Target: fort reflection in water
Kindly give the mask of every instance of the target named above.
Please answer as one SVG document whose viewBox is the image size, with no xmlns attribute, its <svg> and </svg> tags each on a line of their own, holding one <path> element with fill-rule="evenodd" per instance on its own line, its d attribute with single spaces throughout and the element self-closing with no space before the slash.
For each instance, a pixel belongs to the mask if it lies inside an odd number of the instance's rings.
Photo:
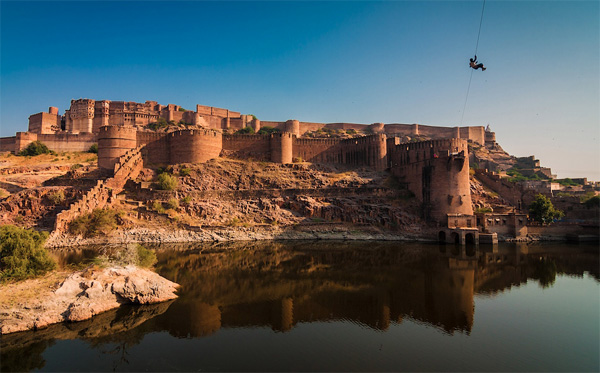
<svg viewBox="0 0 600 373">
<path fill-rule="evenodd" d="M 155 320 L 157 330 L 168 330 L 172 335 L 198 337 L 212 334 L 222 328 L 257 326 L 268 326 L 277 331 L 285 332 L 302 323 L 348 320 L 382 331 L 388 329 L 391 323 L 401 323 L 405 318 L 431 325 L 446 333 L 462 332 L 469 334 L 473 325 L 474 313 L 474 294 L 500 292 L 535 278 L 544 286 L 550 286 L 557 273 L 554 254 L 530 249 L 525 245 L 518 246 L 490 247 L 483 249 L 428 245 L 402 245 L 387 243 L 288 243 L 247 244 L 203 246 L 191 251 L 167 250 L 159 252 L 158 272 L 182 285 L 181 298 Z M 582 276 L 584 269 L 598 278 L 594 257 L 568 255 L 570 266 L 560 265 L 561 270 Z"/>
<path fill-rule="evenodd" d="M 320 242 L 216 243 L 158 247 L 157 271 L 162 275 L 181 284 L 180 297 L 173 302 L 143 307 L 125 307 L 99 315 L 87 322 L 55 325 L 43 330 L 6 335 L 1 340 L 1 371 L 22 371 L 71 367 L 76 370 L 84 366 L 94 370 L 86 361 L 70 360 L 68 367 L 61 358 L 58 341 L 79 339 L 86 342 L 90 351 L 97 350 L 98 356 L 109 357 L 113 368 L 148 369 L 144 363 L 149 357 L 142 352 L 151 347 L 152 336 L 168 334 L 178 340 L 203 340 L 227 330 L 239 330 L 238 344 L 248 343 L 244 330 L 270 328 L 277 334 L 294 338 L 294 329 L 313 323 L 318 330 L 324 329 L 323 323 L 360 326 L 361 330 L 392 332 L 399 323 L 414 323 L 431 327 L 445 335 L 472 335 L 475 297 L 507 291 L 533 279 L 542 287 L 551 287 L 559 274 L 582 277 L 586 271 L 596 282 L 600 278 L 597 253 L 573 246 L 553 245 L 447 246 L 377 242 Z M 60 252 L 61 264 L 77 262 L 97 254 L 92 248 Z M 131 366 L 127 361 L 134 356 L 141 361 Z M 103 357 L 96 362 L 98 369 L 106 363 Z M 228 353 L 219 350 L 216 362 Z M 197 365 L 181 363 L 184 370 Z M 379 367 L 398 368 L 394 364 Z"/>
</svg>

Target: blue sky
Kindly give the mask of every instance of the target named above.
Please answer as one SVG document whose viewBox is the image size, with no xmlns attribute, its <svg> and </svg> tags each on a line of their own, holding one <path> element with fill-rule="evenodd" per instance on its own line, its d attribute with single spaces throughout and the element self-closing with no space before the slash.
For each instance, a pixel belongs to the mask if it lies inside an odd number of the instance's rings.
<svg viewBox="0 0 600 373">
<path fill-rule="evenodd" d="M 260 119 L 367 123 L 416 123 L 445 126 L 490 124 L 500 144 L 510 153 L 517 156 L 534 155 L 561 177 L 583 177 L 600 180 L 600 10 L 598 1 L 486 1 L 477 55 L 489 69 L 473 73 L 467 104 L 463 112 L 471 71 L 467 64 L 475 49 L 483 1 L 293 2 L 93 2 L 85 1 L 1 2 L 0 137 L 27 130 L 27 116 L 57 105 L 62 114 L 73 98 L 85 98 L 136 101 L 155 100 L 163 104 L 174 103 L 192 110 L 197 103 L 254 114 Z"/>
</svg>

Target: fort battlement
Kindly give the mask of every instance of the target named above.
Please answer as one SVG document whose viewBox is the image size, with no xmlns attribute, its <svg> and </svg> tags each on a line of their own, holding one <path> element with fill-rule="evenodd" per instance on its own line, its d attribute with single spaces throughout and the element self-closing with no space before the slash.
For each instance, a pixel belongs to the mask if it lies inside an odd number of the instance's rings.
<svg viewBox="0 0 600 373">
<path fill-rule="evenodd" d="M 16 153 L 33 141 L 40 140 L 55 151 L 86 151 L 93 143 L 98 142 L 98 165 L 118 175 L 121 159 L 135 149 L 139 149 L 139 160 L 147 166 L 186 163 L 201 163 L 222 156 L 286 163 L 297 161 L 338 164 L 382 170 L 388 168 L 422 201 L 427 217 L 444 222 L 448 213 L 472 215 L 469 185 L 468 143 L 495 144 L 495 134 L 482 126 L 466 127 L 438 127 L 419 124 L 379 123 L 366 124 L 301 122 L 294 119 L 283 121 L 262 121 L 252 116 L 225 109 L 199 105 L 192 111 L 173 104 L 162 105 L 152 100 L 143 103 L 86 99 L 71 100 L 71 107 L 61 116 L 57 107 L 49 107 L 48 112 L 30 115 L 29 132 L 18 132 L 14 137 L 0 139 L 2 150 L 9 148 Z M 314 138 L 302 137 L 305 133 L 322 129 L 341 130 L 353 130 L 371 135 L 348 138 Z M 197 127 L 167 132 L 148 131 L 148 124 L 162 120 Z M 250 125 L 256 131 L 267 126 L 278 129 L 279 133 L 246 135 L 231 133 Z M 415 142 L 400 142 L 425 136 L 432 140 Z"/>
<path fill-rule="evenodd" d="M 395 144 L 389 147 L 388 159 L 391 172 L 404 182 L 422 204 L 425 217 L 442 222 L 449 213 L 456 213 L 466 215 L 473 215 L 470 192 L 468 149 L 467 141 L 462 139 L 446 139 L 407 143 Z"/>
</svg>

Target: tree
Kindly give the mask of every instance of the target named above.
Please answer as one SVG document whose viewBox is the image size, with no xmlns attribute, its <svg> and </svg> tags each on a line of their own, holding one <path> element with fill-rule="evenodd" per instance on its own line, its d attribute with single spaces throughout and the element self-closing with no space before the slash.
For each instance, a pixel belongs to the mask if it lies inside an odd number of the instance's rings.
<svg viewBox="0 0 600 373">
<path fill-rule="evenodd" d="M 555 208 L 549 198 L 548 198 L 541 194 L 538 194 L 533 202 L 529 206 L 529 215 L 531 219 L 540 223 L 545 224 L 549 223 L 564 216 L 563 212 Z"/>
<path fill-rule="evenodd" d="M 56 265 L 54 261 L 43 247 L 43 244 L 48 236 L 47 232 L 38 232 L 9 225 L 0 226 L 0 280 L 11 279 L 20 280 L 41 275 L 55 268 Z"/>
<path fill-rule="evenodd" d="M 53 153 L 46 145 L 39 141 L 35 141 L 31 143 L 27 146 L 27 147 L 19 152 L 18 155 L 23 156 L 36 156 L 42 154 L 49 154 Z"/>
</svg>

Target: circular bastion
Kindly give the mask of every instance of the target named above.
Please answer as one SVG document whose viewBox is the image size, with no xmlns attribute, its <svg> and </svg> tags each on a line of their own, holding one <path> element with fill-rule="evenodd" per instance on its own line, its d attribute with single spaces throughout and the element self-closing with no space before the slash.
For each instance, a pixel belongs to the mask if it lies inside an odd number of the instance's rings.
<svg viewBox="0 0 600 373">
<path fill-rule="evenodd" d="M 213 130 L 199 129 L 191 129 L 172 132 L 168 134 L 168 138 L 170 145 L 170 160 L 172 164 L 185 163 L 204 163 L 211 159 L 218 158 L 222 149 L 222 133 Z"/>
<path fill-rule="evenodd" d="M 98 164 L 99 168 L 112 169 L 119 158 L 120 157 L 130 150 L 136 148 L 137 144 L 137 130 L 135 127 L 117 126 L 104 126 L 100 128 L 98 136 Z"/>
</svg>

